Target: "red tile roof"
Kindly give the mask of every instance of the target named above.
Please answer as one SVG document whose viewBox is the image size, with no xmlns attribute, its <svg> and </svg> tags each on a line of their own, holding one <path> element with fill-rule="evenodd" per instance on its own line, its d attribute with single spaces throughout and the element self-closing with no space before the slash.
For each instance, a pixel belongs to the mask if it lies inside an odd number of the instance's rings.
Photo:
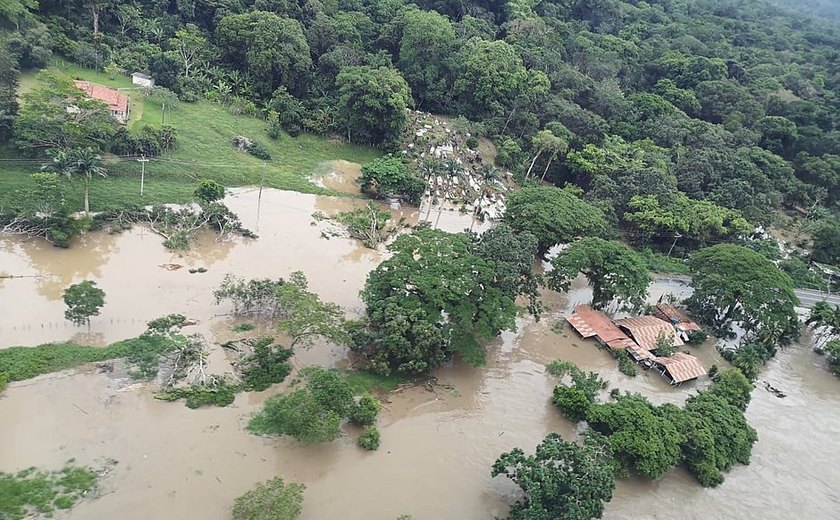
<svg viewBox="0 0 840 520">
<path fill-rule="evenodd" d="M 83 81 L 78 80 L 73 83 L 77 88 L 85 92 L 90 97 L 105 102 L 111 111 L 127 113 L 129 100 L 128 96 L 121 95 L 117 90 L 111 89 L 104 86 Z"/>
<path fill-rule="evenodd" d="M 581 305 L 575 308 L 575 313 L 565 318 L 569 323 L 583 338 L 596 337 L 612 349 L 623 349 L 633 345 L 632 340 L 623 332 L 604 314 L 585 305 Z"/>
<path fill-rule="evenodd" d="M 679 352 L 668 358 L 662 357 L 655 357 L 654 362 L 662 367 L 669 375 L 673 383 L 679 383 L 691 380 L 706 374 L 705 370 L 696 357 L 683 353 Z"/>
<path fill-rule="evenodd" d="M 635 342 L 642 348 L 648 350 L 655 350 L 659 336 L 663 334 L 668 338 L 672 340 L 674 346 L 680 346 L 685 344 L 672 326 L 660 319 L 650 316 L 641 316 L 639 317 L 616 320 L 615 324 L 622 328 L 626 328 Z"/>
<path fill-rule="evenodd" d="M 698 331 L 702 330 L 700 326 L 689 318 L 679 309 L 671 305 L 665 304 L 657 304 L 653 310 L 653 315 L 667 322 L 679 324 L 680 328 L 686 331 Z"/>
</svg>

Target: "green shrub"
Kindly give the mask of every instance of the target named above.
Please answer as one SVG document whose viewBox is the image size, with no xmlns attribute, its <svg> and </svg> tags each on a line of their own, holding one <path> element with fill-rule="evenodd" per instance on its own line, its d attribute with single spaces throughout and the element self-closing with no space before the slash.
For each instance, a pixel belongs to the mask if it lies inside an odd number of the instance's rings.
<svg viewBox="0 0 840 520">
<path fill-rule="evenodd" d="M 185 399 L 185 403 L 188 408 L 195 409 L 200 407 L 209 405 L 223 407 L 233 403 L 235 399 L 236 392 L 240 389 L 238 386 L 229 382 L 224 378 L 212 386 L 207 386 L 196 384 L 185 387 L 171 388 L 157 394 L 156 398 L 163 400 L 170 401 Z"/>
<path fill-rule="evenodd" d="M 355 423 L 362 426 L 368 426 L 374 424 L 378 415 L 380 405 L 378 400 L 371 394 L 364 394 L 361 398 L 351 413 L 350 420 Z"/>
<path fill-rule="evenodd" d="M 236 499 L 233 509 L 233 519 L 238 520 L 293 520 L 300 515 L 302 508 L 304 485 L 295 483 L 287 484 L 279 477 L 275 477 L 270 480 L 259 484 L 253 489 L 247 492 Z"/>
<path fill-rule="evenodd" d="M 357 442 L 359 446 L 368 451 L 374 451 L 378 449 L 380 445 L 380 431 L 374 426 L 367 426 L 358 437 Z"/>
<path fill-rule="evenodd" d="M 378 158 L 363 166 L 361 170 L 360 184 L 363 191 L 381 198 L 392 196 L 406 201 L 411 204 L 418 204 L 426 184 L 411 173 L 405 164 L 400 158 L 389 155 Z"/>
<path fill-rule="evenodd" d="M 592 403 L 584 391 L 575 387 L 569 387 L 562 385 L 558 385 L 554 387 L 552 401 L 560 410 L 562 415 L 569 420 L 577 422 L 585 419 L 588 411 Z"/>
<path fill-rule="evenodd" d="M 626 351 L 620 350 L 611 350 L 612 355 L 617 361 L 619 370 L 621 373 L 631 377 L 636 377 L 638 374 L 638 370 L 635 363 L 633 361 L 629 356 Z"/>
<path fill-rule="evenodd" d="M 292 366 L 287 362 L 293 355 L 293 350 L 273 345 L 273 338 L 265 336 L 255 340 L 253 344 L 253 353 L 242 360 L 239 364 L 239 368 L 245 388 L 249 390 L 263 391 L 273 384 L 282 382 L 290 374 Z"/>
<path fill-rule="evenodd" d="M 265 160 L 271 160 L 272 157 L 270 151 L 260 144 L 253 140 L 247 148 L 248 153 L 260 159 Z"/>
<path fill-rule="evenodd" d="M 466 139 L 465 143 L 468 149 L 474 150 L 478 148 L 479 142 L 477 138 L 473 136 L 471 136 Z"/>
<path fill-rule="evenodd" d="M 0 372 L 0 393 L 1 393 L 6 389 L 9 379 L 9 374 L 6 372 Z"/>
<path fill-rule="evenodd" d="M 686 334 L 688 335 L 687 341 L 689 345 L 696 346 L 700 345 L 708 339 L 708 335 L 705 331 L 699 330 L 701 331 L 690 331 Z"/>
<path fill-rule="evenodd" d="M 62 470 L 53 472 L 39 471 L 32 467 L 14 474 L 0 473 L 0 520 L 18 520 L 37 516 L 52 516 L 54 509 L 69 509 L 80 499 L 96 487 L 96 475 L 91 469 L 66 465 Z"/>
</svg>

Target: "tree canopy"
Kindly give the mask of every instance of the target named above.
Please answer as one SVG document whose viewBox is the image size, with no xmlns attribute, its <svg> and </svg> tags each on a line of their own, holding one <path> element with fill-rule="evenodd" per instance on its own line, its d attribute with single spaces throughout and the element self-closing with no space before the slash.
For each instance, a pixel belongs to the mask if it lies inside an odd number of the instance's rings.
<svg viewBox="0 0 840 520">
<path fill-rule="evenodd" d="M 512 505 L 507 520 L 532 520 L 552 518 L 561 518 L 571 520 L 588 520 L 602 517 L 605 503 L 611 500 L 615 483 L 614 470 L 609 449 L 602 437 L 591 433 L 584 436 L 582 445 L 566 441 L 558 433 L 550 433 L 537 447 L 534 455 L 526 455 L 519 447 L 501 455 L 493 465 L 491 476 L 505 475 L 524 491 L 525 498 Z"/>
<path fill-rule="evenodd" d="M 604 234 L 608 226 L 601 211 L 580 199 L 572 190 L 546 187 L 526 187 L 512 193 L 508 198 L 504 221 L 518 232 L 529 232 L 537 239 L 539 252 L 544 254 L 553 245 L 569 242 L 578 237 Z"/>
<path fill-rule="evenodd" d="M 534 242 L 526 236 L 520 239 L 504 228 L 482 240 L 463 233 L 453 234 L 431 229 L 422 229 L 398 237 L 389 247 L 392 255 L 369 274 L 361 297 L 368 307 L 365 320 L 352 326 L 353 349 L 364 355 L 375 370 L 387 373 L 391 370 L 409 373 L 422 373 L 437 367 L 455 351 L 472 363 L 481 363 L 484 359 L 483 342 L 492 339 L 503 330 L 513 329 L 516 312 L 515 299 L 519 294 L 528 294 L 535 306 L 536 288 L 526 258 L 534 253 Z"/>
<path fill-rule="evenodd" d="M 642 257 L 624 244 L 595 237 L 589 237 L 574 242 L 551 261 L 552 269 L 548 274 L 549 288 L 563 292 L 568 291 L 572 281 L 580 274 L 585 275 L 593 291 L 593 307 L 601 308 L 616 300 L 625 307 L 640 308 L 646 300 L 647 290 L 651 280 L 646 263 Z"/>
<path fill-rule="evenodd" d="M 787 345 L 799 336 L 799 322 L 794 308 L 798 303 L 798 299 L 794 293 L 792 280 L 766 257 L 746 247 L 729 244 L 720 244 L 697 251 L 690 259 L 694 292 L 688 301 L 689 308 L 704 322 L 721 331 L 728 331 L 735 322 L 744 330 L 747 342 L 755 340 L 766 345 L 770 352 L 774 352 L 776 345 Z"/>
</svg>

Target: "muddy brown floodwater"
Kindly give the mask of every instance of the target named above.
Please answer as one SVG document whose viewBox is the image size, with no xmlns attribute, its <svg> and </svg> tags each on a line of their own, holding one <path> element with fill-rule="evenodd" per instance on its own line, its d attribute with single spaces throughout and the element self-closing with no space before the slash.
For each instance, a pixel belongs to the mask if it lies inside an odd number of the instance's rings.
<svg viewBox="0 0 840 520">
<path fill-rule="evenodd" d="M 242 427 L 272 391 L 238 396 L 233 406 L 195 410 L 153 399 L 150 387 L 132 383 L 116 374 L 100 374 L 88 367 L 12 384 L 0 400 L 0 471 L 15 471 L 32 465 L 55 469 L 71 458 L 82 464 L 100 465 L 107 458 L 119 462 L 102 481 L 103 495 L 59 516 L 73 520 L 176 518 L 229 519 L 233 498 L 273 475 L 307 485 L 302 520 L 342 519 L 389 520 L 410 512 L 416 519 L 487 519 L 504 514 L 517 489 L 502 478 L 490 479 L 490 467 L 499 454 L 517 446 L 529 451 L 551 430 L 573 439 L 576 430 L 548 404 L 554 382 L 544 371 L 545 363 L 562 357 L 599 373 L 618 388 L 642 392 L 656 402 L 680 402 L 697 387 L 670 388 L 655 372 L 631 378 L 619 374 L 611 357 L 575 335 L 560 320 L 568 307 L 587 298 L 579 284 L 569 296 L 546 295 L 549 311 L 539 323 L 520 318 L 518 331 L 506 333 L 489 348 L 488 365 L 477 369 L 454 362 L 435 373 L 440 383 L 433 393 L 420 386 L 390 396 L 380 419 L 382 445 L 376 453 L 363 452 L 353 441 L 356 431 L 333 443 L 307 447 L 287 439 L 265 439 L 248 434 Z M 33 278 L 0 279 L 0 340 L 4 346 L 70 339 L 78 332 L 62 322 L 61 290 L 85 277 L 96 280 L 108 294 L 102 316 L 93 320 L 92 335 L 75 339 L 104 343 L 139 334 L 148 320 L 169 312 L 180 312 L 199 320 L 196 329 L 217 339 L 229 337 L 231 322 L 225 306 L 213 306 L 211 292 L 226 272 L 252 277 L 281 277 L 300 269 L 307 275 L 312 290 L 355 315 L 363 310 L 357 295 L 368 273 L 383 257 L 344 238 L 323 239 L 310 214 L 343 211 L 365 201 L 263 190 L 257 223 L 257 191 L 243 190 L 228 199 L 228 203 L 261 238 L 217 243 L 208 234 L 183 256 L 166 252 L 158 237 L 141 228 L 116 236 L 91 232 L 69 250 L 57 250 L 38 241 L 0 240 L 0 272 Z M 742 519 L 837 518 L 840 502 L 840 452 L 832 448 L 840 432 L 840 383 L 819 365 L 822 360 L 800 345 L 783 351 L 760 376 L 788 395 L 781 400 L 757 386 L 747 416 L 760 435 L 750 466 L 735 466 L 719 489 L 703 489 L 681 468 L 654 483 L 633 479 L 621 481 L 604 517 L 608 519 Z M 344 364 L 346 354 L 341 348 L 319 345 L 297 354 L 295 364 Z M 707 364 L 725 364 L 708 344 L 691 350 Z M 179 263 L 186 267 L 170 272 L 159 265 Z M 207 274 L 188 274 L 189 267 L 207 267 Z M 466 227 L 470 216 L 451 225 Z"/>
</svg>

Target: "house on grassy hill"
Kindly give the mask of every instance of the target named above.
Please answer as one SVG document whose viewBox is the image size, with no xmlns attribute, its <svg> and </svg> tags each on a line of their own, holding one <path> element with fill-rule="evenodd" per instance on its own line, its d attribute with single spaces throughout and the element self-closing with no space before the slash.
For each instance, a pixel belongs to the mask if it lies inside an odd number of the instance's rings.
<svg viewBox="0 0 840 520">
<path fill-rule="evenodd" d="M 133 85 L 150 88 L 155 86 L 155 80 L 151 76 L 138 72 L 134 72 L 131 76 Z"/>
<path fill-rule="evenodd" d="M 73 83 L 77 88 L 83 91 L 90 97 L 106 103 L 111 114 L 117 121 L 124 124 L 128 122 L 130 111 L 130 97 L 121 94 L 116 90 L 100 85 L 80 80 L 78 80 Z"/>
</svg>

